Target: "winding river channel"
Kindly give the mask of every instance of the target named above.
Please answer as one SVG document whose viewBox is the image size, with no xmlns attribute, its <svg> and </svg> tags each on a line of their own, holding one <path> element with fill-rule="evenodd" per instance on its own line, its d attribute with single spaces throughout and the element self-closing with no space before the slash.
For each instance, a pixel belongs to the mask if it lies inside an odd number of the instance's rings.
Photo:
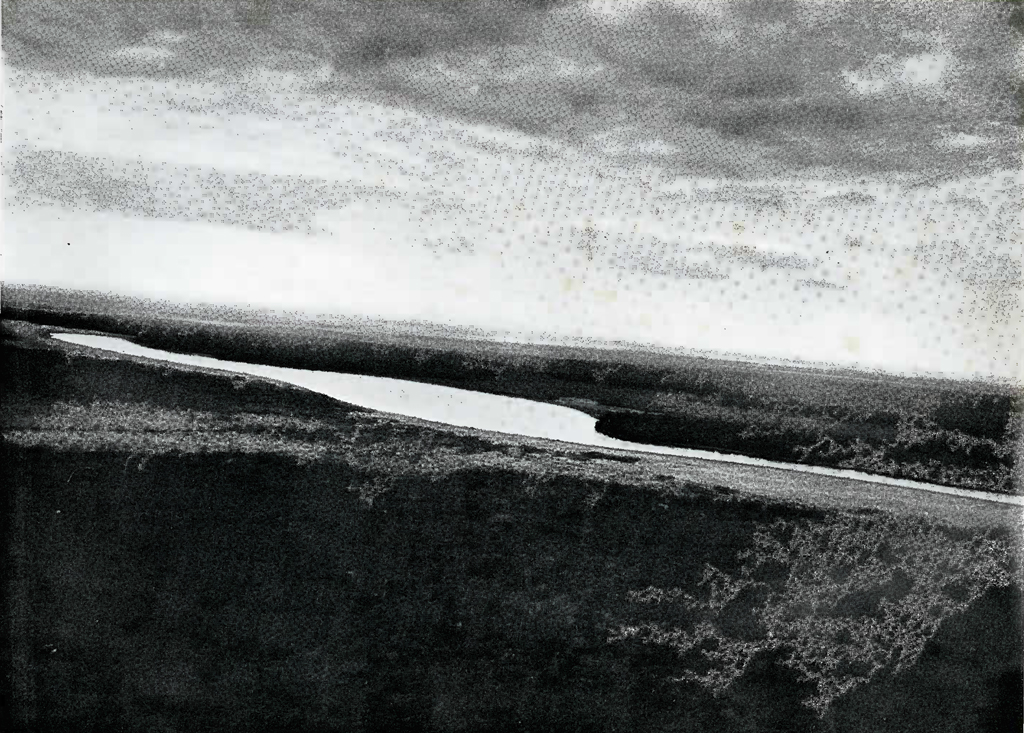
<svg viewBox="0 0 1024 733">
<path fill-rule="evenodd" d="M 53 338 L 76 345 L 191 366 L 249 375 L 287 383 L 369 409 L 454 426 L 615 450 L 650 453 L 777 469 L 842 478 L 994 502 L 1024 506 L 1024 497 L 1004 495 L 949 487 L 840 469 L 777 462 L 737 455 L 627 442 L 604 436 L 596 431 L 596 419 L 578 410 L 558 405 L 404 380 L 331 372 L 296 369 L 227 361 L 209 357 L 174 353 L 141 346 L 119 337 L 86 334 L 54 333 Z"/>
</svg>

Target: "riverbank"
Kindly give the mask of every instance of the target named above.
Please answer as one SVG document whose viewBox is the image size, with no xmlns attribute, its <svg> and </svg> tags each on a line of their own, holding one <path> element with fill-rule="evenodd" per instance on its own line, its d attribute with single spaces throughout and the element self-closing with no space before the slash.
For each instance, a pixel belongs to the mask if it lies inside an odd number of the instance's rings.
<svg viewBox="0 0 1024 733">
<path fill-rule="evenodd" d="M 10 481 L 9 525 L 16 713 L 45 731 L 103 727 L 130 730 L 551 730 L 858 730 L 946 729 L 999 730 L 998 713 L 1015 710 L 1021 653 L 1018 540 L 1006 507 L 978 507 L 973 523 L 905 513 L 827 509 L 750 495 L 664 473 L 660 461 L 631 463 L 461 435 L 325 404 L 319 395 L 265 383 L 75 350 L 4 321 L 4 462 Z"/>
<path fill-rule="evenodd" d="M 395 378 L 571 406 L 598 419 L 597 431 L 609 438 L 636 443 L 737 454 L 774 461 L 849 470 L 964 489 L 1019 495 L 1022 491 L 1017 456 L 1021 440 L 1020 388 L 1008 384 L 902 377 L 874 373 L 775 366 L 682 356 L 651 349 L 618 350 L 528 346 L 369 331 L 360 333 L 282 319 L 250 324 L 208 322 L 116 313 L 103 316 L 50 308 L 7 308 L 8 316 L 55 326 L 90 329 L 128 337 L 140 345 L 171 352 L 203 355 L 228 361 Z"/>
<path fill-rule="evenodd" d="M 482 436 L 503 437 L 521 440 L 537 439 L 567 446 L 571 450 L 591 446 L 621 454 L 656 454 L 720 464 L 733 464 L 882 485 L 893 490 L 926 491 L 978 501 L 986 501 L 1023 506 L 1024 497 L 969 490 L 892 478 L 875 474 L 792 463 L 782 463 L 735 453 L 722 453 L 615 440 L 597 431 L 599 421 L 574 408 L 529 400 L 406 380 L 225 361 L 209 357 L 175 353 L 142 346 L 118 337 L 83 333 L 54 333 L 51 337 L 59 341 L 91 349 L 178 365 L 226 372 L 236 378 L 255 377 L 297 387 L 375 412 L 404 419 L 413 419 L 441 429 L 464 428 Z M 639 457 L 626 455 L 625 460 L 640 461 Z"/>
</svg>

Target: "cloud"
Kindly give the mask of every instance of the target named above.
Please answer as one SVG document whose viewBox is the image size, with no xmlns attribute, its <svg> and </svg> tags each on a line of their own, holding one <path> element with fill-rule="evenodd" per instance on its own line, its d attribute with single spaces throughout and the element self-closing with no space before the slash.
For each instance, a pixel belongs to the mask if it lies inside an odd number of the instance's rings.
<svg viewBox="0 0 1024 733">
<path fill-rule="evenodd" d="M 918 89 L 938 90 L 942 86 L 947 68 L 951 62 L 949 54 L 923 53 L 915 55 L 897 58 L 890 54 L 879 55 L 863 68 L 843 71 L 842 76 L 857 93 L 865 95 L 876 95 L 892 93 L 894 85 Z"/>
<path fill-rule="evenodd" d="M 1003 4 L 937 0 L 921 3 L 808 2 L 801 0 L 591 0 L 587 2 L 532 2 L 528 0 L 472 0 L 431 3 L 403 0 L 382 4 L 372 0 L 311 0 L 298 4 L 271 4 L 278 15 L 262 29 L 259 41 L 279 51 L 301 49 L 330 64 L 339 92 L 385 94 L 395 105 L 415 105 L 443 114 L 585 145 L 607 131 L 627 125 L 638 132 L 619 154 L 702 171 L 711 163 L 745 175 L 756 166 L 724 160 L 769 159 L 778 171 L 815 166 L 877 170 L 962 167 L 967 155 L 975 166 L 989 165 L 979 156 L 984 146 L 949 142 L 949 133 L 994 139 L 993 165 L 1007 165 L 1017 146 L 1011 126 L 996 133 L 981 129 L 989 122 L 1018 123 L 1021 99 L 1014 99 L 1014 56 L 1020 40 L 1006 20 Z M 127 5 L 81 1 L 67 19 L 58 19 L 49 4 L 27 3 L 5 27 L 5 53 L 22 46 L 73 55 L 86 48 L 106 56 L 102 73 L 188 74 L 185 67 L 222 64 L 228 45 L 252 48 L 234 4 L 210 4 L 194 12 L 161 3 L 145 15 Z"/>
<path fill-rule="evenodd" d="M 950 61 L 948 56 L 931 53 L 926 53 L 904 59 L 900 76 L 900 81 L 913 86 L 936 86 L 940 84 L 945 70 Z"/>
<path fill-rule="evenodd" d="M 955 148 L 973 148 L 990 144 L 995 141 L 992 138 L 960 132 L 945 139 L 945 145 Z"/>
</svg>

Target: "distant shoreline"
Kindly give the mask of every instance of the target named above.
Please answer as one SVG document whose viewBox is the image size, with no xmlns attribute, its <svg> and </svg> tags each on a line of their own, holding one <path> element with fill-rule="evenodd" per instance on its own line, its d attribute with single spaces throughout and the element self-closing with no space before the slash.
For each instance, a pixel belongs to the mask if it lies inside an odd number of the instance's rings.
<svg viewBox="0 0 1024 733">
<path fill-rule="evenodd" d="M 814 465 L 763 461 L 740 452 L 715 451 L 713 448 L 680 451 L 654 444 L 616 445 L 603 445 L 594 441 L 593 446 L 638 453 L 651 453 L 663 455 L 679 455 L 706 460 L 762 466 L 766 468 L 852 479 L 872 483 L 943 494 L 965 498 L 1024 506 L 1024 496 L 1007 495 L 996 492 L 975 491 L 954 487 L 896 478 L 880 473 L 862 471 L 836 470 Z M 118 337 L 113 338 L 135 348 L 141 356 L 176 363 L 208 362 L 210 368 L 269 376 L 308 389 L 318 391 L 348 403 L 377 410 L 372 404 L 362 404 L 358 393 L 336 395 L 330 389 L 314 387 L 292 377 L 291 372 L 308 370 L 280 369 L 258 365 L 225 362 L 213 359 L 138 347 Z M 116 342 L 109 345 L 91 344 L 70 334 L 50 334 L 54 338 L 63 341 L 111 351 L 115 353 L 135 353 L 119 350 Z M 565 437 L 565 441 L 586 445 L 578 442 L 586 438 Z M 493 396 L 472 390 L 457 390 L 486 397 Z M 598 430 L 598 434 L 615 439 L 614 435 Z M 411 389 L 420 385 L 416 382 L 406 382 Z M 445 424 L 442 418 L 438 423 Z"/>
</svg>

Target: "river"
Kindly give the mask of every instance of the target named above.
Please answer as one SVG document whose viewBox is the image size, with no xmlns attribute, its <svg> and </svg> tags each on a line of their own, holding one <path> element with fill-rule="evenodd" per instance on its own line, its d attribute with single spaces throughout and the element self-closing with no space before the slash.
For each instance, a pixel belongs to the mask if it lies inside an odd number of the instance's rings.
<svg viewBox="0 0 1024 733">
<path fill-rule="evenodd" d="M 418 382 L 362 375 L 288 368 L 220 360 L 211 357 L 173 353 L 141 346 L 119 337 L 87 334 L 55 333 L 53 338 L 76 345 L 191 366 L 254 376 L 284 382 L 372 410 L 454 426 L 615 450 L 649 453 L 777 469 L 842 478 L 980 500 L 1024 506 L 1024 497 L 961 489 L 841 469 L 778 462 L 744 456 L 689 449 L 633 443 L 604 436 L 596 431 L 596 419 L 578 410 L 558 405 Z"/>
</svg>

